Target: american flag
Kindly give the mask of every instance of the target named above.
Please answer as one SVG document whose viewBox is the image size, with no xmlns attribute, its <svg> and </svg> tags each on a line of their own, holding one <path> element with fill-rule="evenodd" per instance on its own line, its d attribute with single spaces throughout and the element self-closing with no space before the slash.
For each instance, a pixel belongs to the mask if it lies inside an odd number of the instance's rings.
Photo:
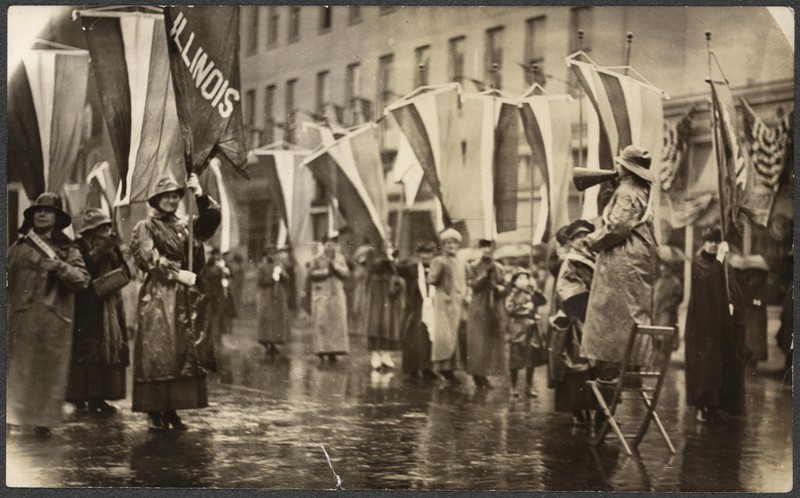
<svg viewBox="0 0 800 498">
<path fill-rule="evenodd" d="M 779 186 L 779 180 L 785 164 L 784 158 L 792 131 L 792 113 L 786 113 L 777 126 L 770 129 L 754 111 L 744 98 L 740 98 L 743 105 L 745 144 L 757 181 L 776 191 Z"/>
<path fill-rule="evenodd" d="M 660 177 L 661 186 L 663 191 L 669 191 L 673 184 L 685 160 L 689 145 L 689 138 L 691 134 L 692 121 L 693 115 L 696 109 L 694 105 L 679 118 L 671 121 L 665 121 L 664 126 L 664 144 L 662 150 Z"/>
</svg>

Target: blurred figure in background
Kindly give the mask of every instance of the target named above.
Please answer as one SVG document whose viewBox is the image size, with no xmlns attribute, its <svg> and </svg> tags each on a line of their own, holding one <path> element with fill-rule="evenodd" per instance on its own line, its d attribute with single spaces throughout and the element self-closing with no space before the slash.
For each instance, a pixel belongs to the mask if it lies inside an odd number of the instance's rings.
<svg viewBox="0 0 800 498">
<path fill-rule="evenodd" d="M 334 235 L 326 237 L 322 253 L 312 260 L 308 273 L 310 282 L 312 325 L 314 333 L 314 351 L 323 363 L 326 358 L 332 363 L 336 362 L 338 355 L 349 354 L 349 343 L 347 309 L 344 281 L 349 278 L 350 272 L 346 261 L 339 249 L 338 236 Z"/>
<path fill-rule="evenodd" d="M 677 276 L 673 264 L 663 261 L 659 265 L 659 277 L 654 286 L 653 305 L 653 313 L 652 324 L 657 326 L 676 327 L 676 334 L 674 335 L 673 350 L 677 351 L 680 344 L 680 336 L 678 328 L 678 311 L 683 299 L 683 286 L 680 280 Z"/>
<path fill-rule="evenodd" d="M 431 242 L 418 242 L 415 248 L 416 258 L 399 261 L 397 267 L 398 273 L 405 281 L 406 297 L 404 314 L 402 322 L 402 369 L 403 373 L 419 378 L 433 379 L 437 377 L 432 370 L 430 332 L 433 326 L 433 295 L 436 289 L 426 282 L 435 250 L 435 245 Z"/>
<path fill-rule="evenodd" d="M 395 265 L 393 254 L 394 249 L 389 243 L 383 248 L 372 248 L 367 255 L 367 269 L 365 303 L 365 328 L 368 339 L 367 349 L 372 352 L 371 366 L 374 371 L 383 368 L 396 368 L 389 352 L 401 350 L 401 336 L 402 316 L 404 305 L 404 282 L 398 274 Z"/>
<path fill-rule="evenodd" d="M 273 359 L 281 354 L 277 346 L 287 344 L 291 330 L 291 319 L 289 303 L 293 282 L 287 266 L 280 256 L 281 251 L 273 246 L 268 246 L 264 251 L 262 259 L 258 266 L 258 341 L 265 349 L 267 356 Z"/>
<path fill-rule="evenodd" d="M 207 330 L 213 340 L 213 352 L 216 363 L 219 364 L 223 349 L 222 336 L 231 333 L 233 309 L 233 300 L 230 289 L 230 271 L 225 262 L 218 247 L 212 247 L 209 252 L 202 276 L 205 284 L 208 300 L 208 309 Z"/>
<path fill-rule="evenodd" d="M 509 316 L 508 336 L 509 344 L 509 363 L 511 390 L 512 397 L 518 397 L 517 383 L 519 370 L 525 369 L 525 394 L 529 397 L 538 397 L 538 393 L 534 390 L 533 379 L 535 367 L 545 363 L 546 359 L 545 344 L 539 332 L 536 316 L 536 308 L 546 303 L 546 298 L 535 287 L 529 270 L 522 269 L 515 272 L 510 281 L 511 293 L 505 298 L 505 308 Z"/>
</svg>

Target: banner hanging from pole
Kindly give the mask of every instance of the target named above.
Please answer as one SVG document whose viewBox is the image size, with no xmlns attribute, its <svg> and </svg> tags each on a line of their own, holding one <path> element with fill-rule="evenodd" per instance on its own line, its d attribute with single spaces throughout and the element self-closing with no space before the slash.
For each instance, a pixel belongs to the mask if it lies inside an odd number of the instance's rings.
<svg viewBox="0 0 800 498">
<path fill-rule="evenodd" d="M 175 92 L 176 103 L 188 172 L 201 173 L 212 155 L 222 155 L 242 176 L 246 177 L 247 154 L 241 109 L 239 54 L 239 10 L 237 6 L 183 6 L 164 7 L 165 28 L 168 40 L 168 54 Z"/>
</svg>

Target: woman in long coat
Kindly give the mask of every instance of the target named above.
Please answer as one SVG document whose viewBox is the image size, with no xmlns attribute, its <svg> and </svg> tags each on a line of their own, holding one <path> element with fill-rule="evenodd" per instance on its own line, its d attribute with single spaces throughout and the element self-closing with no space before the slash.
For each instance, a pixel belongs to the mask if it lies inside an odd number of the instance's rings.
<svg viewBox="0 0 800 498">
<path fill-rule="evenodd" d="M 365 302 L 365 328 L 368 339 L 368 350 L 372 352 L 371 366 L 374 370 L 383 367 L 394 368 L 395 365 L 388 351 L 396 351 L 401 349 L 401 335 L 402 315 L 404 307 L 404 282 L 397 272 L 394 261 L 387 254 L 392 248 L 383 251 L 374 247 L 368 254 Z"/>
<path fill-rule="evenodd" d="M 93 285 L 76 294 L 73 344 L 67 395 L 67 400 L 82 408 L 87 404 L 90 411 L 113 413 L 116 409 L 104 401 L 126 398 L 126 369 L 129 363 L 129 349 L 125 316 L 120 288 L 100 296 Z M 129 281 L 131 276 L 120 247 L 112 234 L 112 220 L 98 209 L 90 208 L 84 214 L 80 236 L 76 241 L 88 271 L 93 281 L 116 270 L 120 270 Z"/>
<path fill-rule="evenodd" d="M 430 379 L 437 377 L 432 370 L 430 332 L 428 328 L 432 326 L 433 318 L 433 311 L 432 298 L 434 291 L 432 286 L 427 283 L 427 277 L 435 249 L 435 245 L 430 242 L 421 242 L 416 245 L 416 252 L 418 259 L 411 259 L 398 262 L 398 273 L 405 281 L 406 295 L 404 312 L 402 322 L 402 369 L 403 373 Z"/>
<path fill-rule="evenodd" d="M 309 271 L 309 278 L 311 282 L 311 301 L 312 323 L 314 334 L 314 350 L 323 362 L 326 356 L 331 362 L 335 362 L 337 355 L 349 354 L 349 343 L 347 313 L 347 304 L 343 281 L 349 277 L 349 270 L 346 260 L 339 250 L 336 238 L 332 237 L 327 239 L 322 253 L 312 260 Z"/>
<path fill-rule="evenodd" d="M 71 349 L 75 292 L 85 289 L 90 282 L 79 248 L 61 231 L 72 223 L 69 215 L 63 211 L 60 197 L 52 193 L 43 193 L 24 213 L 25 222 L 20 230 L 24 235 L 9 248 L 7 273 L 8 289 L 7 297 L 8 315 L 7 424 L 34 426 L 37 435 L 50 436 L 50 428 L 59 424 L 66 388 Z"/>
<path fill-rule="evenodd" d="M 603 214 L 603 225 L 585 238 L 590 250 L 597 253 L 596 267 L 589 299 L 581 346 L 582 356 L 601 364 L 601 378 L 611 374 L 622 359 L 629 338 L 635 324 L 649 324 L 651 316 L 652 291 L 657 271 L 656 244 L 651 215 L 650 194 L 652 175 L 649 170 L 651 159 L 648 152 L 632 145 L 625 148 L 620 156 L 616 157 L 617 170 L 620 176 L 620 183 Z"/>
<path fill-rule="evenodd" d="M 472 296 L 468 306 L 467 339 L 467 373 L 472 375 L 477 388 L 491 388 L 488 376 L 504 375 L 507 371 L 506 344 L 505 330 L 508 322 L 503 301 L 510 291 L 504 282 L 502 266 L 492 259 L 493 241 L 484 240 L 479 243 L 483 251 L 483 256 L 467 268 L 467 281 L 472 290 Z"/>
<path fill-rule="evenodd" d="M 206 379 L 207 372 L 213 369 L 213 356 L 202 352 L 212 350 L 211 339 L 205 330 L 205 294 L 196 276 L 201 273 L 205 263 L 202 242 L 212 236 L 221 221 L 220 207 L 211 197 L 203 195 L 195 175 L 191 175 L 187 181 L 187 187 L 194 192 L 198 213 L 194 220 L 193 266 L 188 270 L 188 220 L 177 216 L 176 212 L 184 194 L 184 189 L 171 175 L 159 179 L 148 202 L 156 211 L 135 226 L 131 246 L 136 265 L 147 274 L 140 290 L 138 326 L 134 351 L 133 411 L 148 413 L 150 430 L 187 429 L 175 410 L 202 408 L 208 406 Z"/>
<path fill-rule="evenodd" d="M 289 308 L 289 298 L 293 284 L 286 266 L 278 257 L 274 247 L 265 249 L 264 257 L 258 268 L 258 340 L 264 347 L 271 358 L 281 353 L 276 346 L 285 344 L 288 340 L 291 328 L 291 318 Z"/>
</svg>

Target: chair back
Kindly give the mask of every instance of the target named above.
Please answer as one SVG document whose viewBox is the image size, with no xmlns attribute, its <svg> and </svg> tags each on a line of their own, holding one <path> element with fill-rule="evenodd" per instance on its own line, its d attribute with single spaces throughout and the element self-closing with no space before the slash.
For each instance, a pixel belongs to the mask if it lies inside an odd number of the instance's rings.
<svg viewBox="0 0 800 498">
<path fill-rule="evenodd" d="M 662 375 L 669 363 L 672 352 L 673 339 L 677 328 L 671 327 L 644 325 L 635 325 L 629 340 L 623 362 L 623 370 L 626 376 L 631 375 L 642 377 L 658 377 Z"/>
</svg>

